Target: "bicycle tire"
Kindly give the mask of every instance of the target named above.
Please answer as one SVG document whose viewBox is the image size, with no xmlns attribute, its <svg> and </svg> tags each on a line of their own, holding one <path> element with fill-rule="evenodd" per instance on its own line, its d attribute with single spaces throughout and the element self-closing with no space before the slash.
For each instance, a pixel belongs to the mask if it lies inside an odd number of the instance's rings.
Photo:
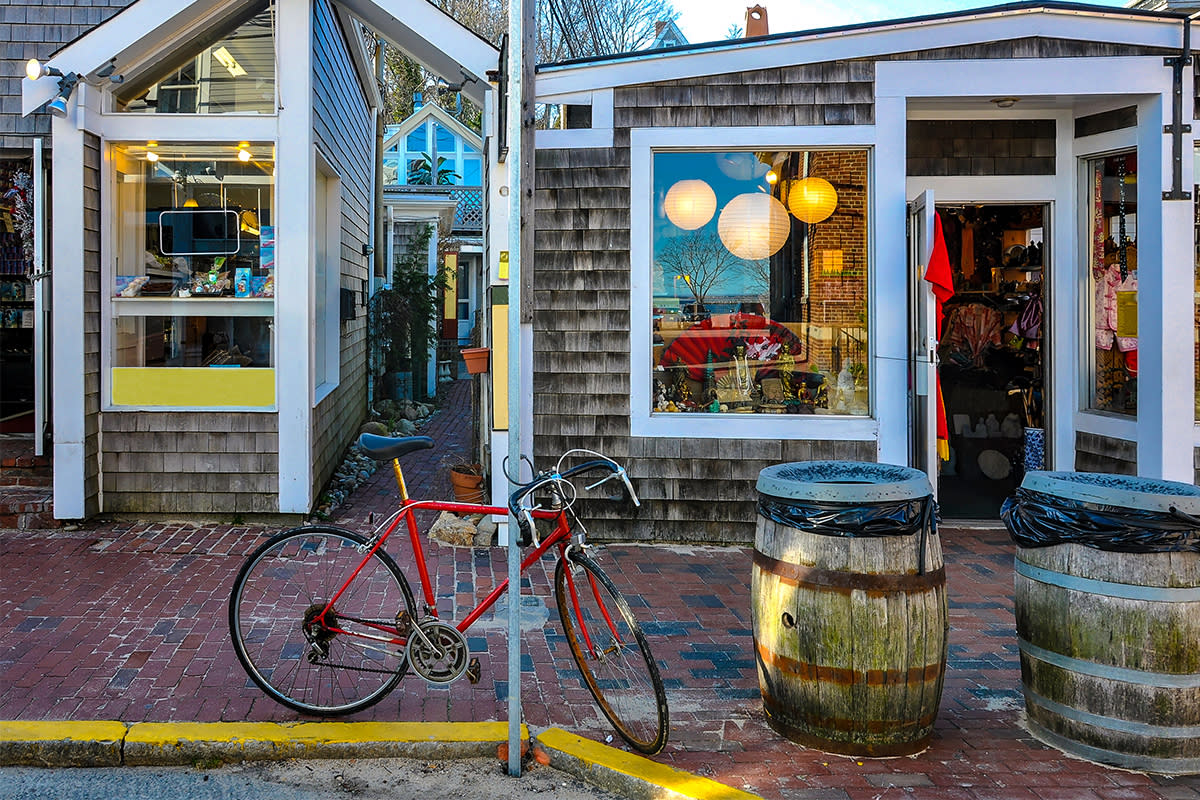
<svg viewBox="0 0 1200 800">
<path fill-rule="evenodd" d="M 555 573 L 555 595 L 568 646 L 587 686 L 603 713 L 625 741 L 637 751 L 650 755 L 660 752 L 668 739 L 669 715 L 665 689 L 656 663 L 640 626 L 631 611 L 629 604 L 604 571 L 587 555 L 571 553 L 559 560 Z"/>
<path fill-rule="evenodd" d="M 390 645 L 359 639 L 340 632 L 310 636 L 304 630 L 305 614 L 323 607 L 366 557 L 366 536 L 331 526 L 306 526 L 279 533 L 255 550 L 243 565 L 234 582 L 229 608 L 230 631 L 237 657 L 253 682 L 275 701 L 298 711 L 323 716 L 345 715 L 371 706 L 388 694 L 404 676 L 408 666 L 402 640 Z M 382 550 L 376 551 L 333 606 L 340 625 L 385 636 L 356 622 L 361 619 L 391 626 L 395 634 L 396 618 L 404 611 L 415 621 L 415 606 L 410 587 L 394 560 Z M 322 648 L 325 653 L 311 661 L 309 655 Z M 365 649 L 362 644 L 387 650 Z"/>
</svg>

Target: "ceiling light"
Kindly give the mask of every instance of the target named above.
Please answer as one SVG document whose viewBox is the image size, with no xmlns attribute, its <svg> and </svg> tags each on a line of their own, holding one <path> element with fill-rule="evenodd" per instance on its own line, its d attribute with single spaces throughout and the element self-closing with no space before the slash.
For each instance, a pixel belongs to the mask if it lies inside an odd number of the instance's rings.
<svg viewBox="0 0 1200 800">
<path fill-rule="evenodd" d="M 158 153 L 151 151 L 146 152 L 146 160 L 150 162 L 157 162 L 159 159 Z"/>
<path fill-rule="evenodd" d="M 242 67 L 226 47 L 222 46 L 213 52 L 213 56 L 224 66 L 232 77 L 240 77 L 248 74 L 246 70 Z"/>
<path fill-rule="evenodd" d="M 242 162 L 249 162 L 252 156 L 250 152 L 244 148 L 238 150 L 238 159 Z"/>
<path fill-rule="evenodd" d="M 990 101 L 999 108 L 1010 108 L 1016 104 L 1019 100 L 1019 98 L 1011 97 L 1005 97 L 1003 98 L 995 98 Z"/>
</svg>

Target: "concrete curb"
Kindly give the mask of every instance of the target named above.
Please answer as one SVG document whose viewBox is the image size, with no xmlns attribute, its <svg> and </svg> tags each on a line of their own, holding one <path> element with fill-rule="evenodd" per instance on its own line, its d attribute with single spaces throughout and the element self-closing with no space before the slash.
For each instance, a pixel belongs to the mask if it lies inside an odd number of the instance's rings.
<svg viewBox="0 0 1200 800">
<path fill-rule="evenodd" d="M 124 723 L 116 721 L 0 721 L 0 766 L 62 767 L 184 765 L 201 766 L 294 758 L 369 758 L 390 757 L 437 759 L 496 756 L 498 745 L 508 743 L 507 722 L 465 723 L 296 722 L 292 723 Z M 693 800 L 743 800 L 758 796 L 556 729 L 548 729 L 534 739 L 549 757 L 551 766 L 588 783 L 629 798 L 687 798 Z M 522 739 L 528 739 L 529 731 L 522 725 Z"/>
<path fill-rule="evenodd" d="M 550 765 L 581 780 L 632 800 L 752 800 L 759 796 L 661 764 L 644 757 L 594 742 L 559 729 L 550 729 L 536 736 L 536 741 L 550 756 Z"/>
</svg>

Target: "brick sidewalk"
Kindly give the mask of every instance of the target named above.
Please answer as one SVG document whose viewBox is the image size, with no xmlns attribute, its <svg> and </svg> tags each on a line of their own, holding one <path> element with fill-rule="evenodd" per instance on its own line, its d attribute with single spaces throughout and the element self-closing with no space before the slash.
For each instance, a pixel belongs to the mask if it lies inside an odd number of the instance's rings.
<svg viewBox="0 0 1200 800">
<path fill-rule="evenodd" d="M 604 564 L 618 585 L 638 594 L 637 607 L 663 669 L 672 713 L 671 742 L 657 760 L 775 800 L 873 800 L 1180 800 L 1200 797 L 1200 777 L 1170 779 L 1105 768 L 1069 758 L 1033 740 L 1024 729 L 1012 601 L 1012 546 L 1003 530 L 943 530 L 952 627 L 945 690 L 932 747 L 916 757 L 859 761 L 805 749 L 780 738 L 764 724 L 753 657 L 749 604 L 750 550 L 744 548 L 614 545 L 605 548 Z M 242 559 L 269 530 L 252 527 L 109 523 L 82 531 L 0 532 L 3 592 L 0 598 L 0 718 L 148 721 L 285 721 L 305 718 L 270 701 L 249 682 L 232 652 L 226 625 L 229 588 Z M 559 629 L 550 589 L 550 560 L 531 571 L 523 589 L 522 698 L 526 722 L 537 730 L 552 725 L 602 741 L 612 733 L 579 680 Z M 410 675 L 392 696 L 349 720 L 503 721 L 507 712 L 506 648 L 507 610 L 503 605 L 469 632 L 468 641 L 483 665 L 483 681 L 432 688 Z M 439 609 L 453 621 L 456 604 L 481 596 L 506 574 L 505 550 L 432 546 Z M 412 492 L 447 494 L 441 461 L 453 446 L 465 450 L 469 434 L 462 383 L 426 427 L 440 448 L 405 457 Z M 356 526 L 391 503 L 390 473 L 382 469 L 338 514 L 343 525 Z M 409 577 L 416 573 L 399 546 L 391 548 Z"/>
</svg>

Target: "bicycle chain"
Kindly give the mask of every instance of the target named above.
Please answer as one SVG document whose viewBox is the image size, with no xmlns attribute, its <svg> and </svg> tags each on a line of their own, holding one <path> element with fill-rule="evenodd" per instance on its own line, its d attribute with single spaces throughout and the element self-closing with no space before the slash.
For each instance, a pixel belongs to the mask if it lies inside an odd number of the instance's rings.
<svg viewBox="0 0 1200 800">
<path fill-rule="evenodd" d="M 379 669 L 367 667 L 359 667 L 327 661 L 322 661 L 318 663 L 309 661 L 315 666 L 322 666 L 337 669 L 378 674 L 396 674 L 402 669 Z M 398 619 L 386 620 L 371 620 L 342 616 L 340 618 L 361 624 L 384 626 L 388 624 L 401 624 Z M 406 655 L 398 654 L 403 660 L 407 664 Z M 405 620 L 410 627 L 411 621 Z M 407 612 L 403 612 L 407 617 Z"/>
</svg>

